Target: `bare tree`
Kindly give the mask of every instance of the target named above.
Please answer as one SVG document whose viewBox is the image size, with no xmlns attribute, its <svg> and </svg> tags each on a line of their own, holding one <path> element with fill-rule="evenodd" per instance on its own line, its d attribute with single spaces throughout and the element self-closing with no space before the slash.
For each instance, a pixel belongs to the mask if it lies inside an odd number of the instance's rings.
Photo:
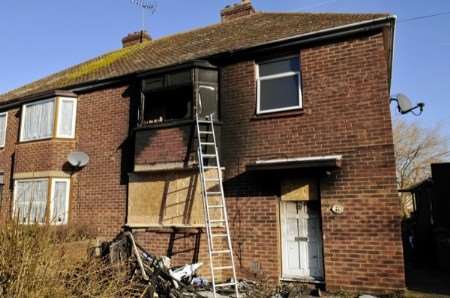
<svg viewBox="0 0 450 298">
<path fill-rule="evenodd" d="M 449 138 L 443 133 L 443 129 L 441 125 L 436 125 L 431 128 L 424 127 L 415 122 L 407 122 L 401 119 L 395 119 L 393 126 L 394 140 L 396 159 L 397 182 L 399 190 L 405 188 L 421 181 L 429 177 L 431 169 L 430 164 L 433 163 L 446 161 L 450 160 Z M 409 205 L 407 196 L 402 197 L 403 208 L 406 213 Z"/>
</svg>

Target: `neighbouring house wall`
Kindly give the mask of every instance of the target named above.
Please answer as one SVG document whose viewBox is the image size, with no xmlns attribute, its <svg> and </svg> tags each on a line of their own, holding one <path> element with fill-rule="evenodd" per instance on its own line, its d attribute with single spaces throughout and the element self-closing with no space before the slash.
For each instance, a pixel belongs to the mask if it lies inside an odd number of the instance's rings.
<svg viewBox="0 0 450 298">
<path fill-rule="evenodd" d="M 114 237 L 125 223 L 127 190 L 127 174 L 133 160 L 129 138 L 130 108 L 130 102 L 127 87 L 116 87 L 105 90 L 96 91 L 79 95 L 78 100 L 77 129 L 76 133 L 77 139 L 76 149 L 87 153 L 90 158 L 89 164 L 79 172 L 73 175 L 71 210 L 71 222 L 88 226 L 97 236 Z"/>
<path fill-rule="evenodd" d="M 126 93 L 127 87 L 116 87 L 106 90 L 86 93 L 79 96 L 77 106 L 76 133 L 75 139 L 56 139 L 42 140 L 19 143 L 18 139 L 20 120 L 20 109 L 8 110 L 8 121 L 6 143 L 5 148 L 0 151 L 0 161 L 1 169 L 5 174 L 1 212 L 3 220 L 11 216 L 13 191 L 11 176 L 23 178 L 71 177 L 69 220 L 70 224 L 83 226 L 95 235 L 102 237 L 111 237 L 117 234 L 125 222 L 126 210 L 127 182 L 126 178 L 133 159 L 130 155 L 131 149 L 128 138 L 130 121 L 129 117 L 130 101 Z M 73 151 L 82 151 L 87 153 L 90 158 L 89 164 L 80 171 L 73 173 L 67 163 L 67 157 Z"/>
<path fill-rule="evenodd" d="M 0 170 L 4 172 L 4 183 L 2 195 L 2 201 L 0 207 L 0 218 L 2 222 L 9 217 L 12 211 L 12 189 L 13 185 L 12 176 L 12 167 L 14 163 L 14 154 L 16 143 L 18 139 L 18 135 L 20 123 L 20 112 L 18 108 L 14 109 L 8 110 L 7 126 L 5 142 L 5 147 L 0 150 Z"/>
<path fill-rule="evenodd" d="M 257 159 L 343 154 L 343 167 L 329 177 L 321 179 L 321 195 L 326 287 L 330 290 L 354 290 L 383 291 L 400 290 L 404 288 L 404 275 L 400 228 L 400 207 L 395 185 L 395 167 L 389 104 L 388 72 L 383 43 L 383 37 L 380 33 L 331 44 L 324 44 L 300 50 L 304 110 L 300 113 L 265 116 L 255 116 L 256 104 L 255 61 L 242 61 L 223 67 L 221 74 L 221 107 L 223 123 L 222 148 L 222 164 L 226 167 L 225 180 L 235 251 L 240 254 L 241 271 L 249 270 L 253 261 L 260 262 L 262 271 L 271 277 L 279 277 L 281 273 L 281 261 L 277 250 L 280 246 L 279 238 L 277 189 L 273 181 L 280 178 L 269 174 L 259 176 L 245 172 L 245 165 Z M 330 206 L 337 203 L 344 207 L 344 213 L 338 216 L 331 213 Z"/>
</svg>

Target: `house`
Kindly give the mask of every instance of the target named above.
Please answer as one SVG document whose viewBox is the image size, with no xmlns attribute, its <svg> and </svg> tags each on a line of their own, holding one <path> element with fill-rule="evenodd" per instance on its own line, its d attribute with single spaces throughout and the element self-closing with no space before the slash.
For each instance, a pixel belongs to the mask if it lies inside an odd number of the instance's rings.
<svg viewBox="0 0 450 298">
<path fill-rule="evenodd" d="M 196 164 L 195 113 L 202 117 L 214 113 L 224 180 L 224 185 L 238 276 L 247 278 L 264 277 L 276 283 L 295 281 L 322 285 L 331 291 L 395 292 L 405 288 L 400 223 L 400 206 L 397 194 L 389 101 L 395 17 L 387 14 L 257 13 L 249 0 L 222 9 L 220 23 L 154 40 L 145 31 L 132 34 L 123 39 L 123 48 L 39 80 L 0 96 L 1 141 L 0 163 L 3 174 L 2 214 L 7 217 L 14 215 L 27 224 L 26 205 L 32 203 L 32 221 L 49 221 L 53 224 L 85 225 L 100 237 L 112 238 L 124 225 L 131 228 L 140 243 L 154 253 L 173 257 L 175 264 L 207 259 L 202 201 Z M 67 162 L 68 154 L 79 150 L 90 156 L 86 167 L 74 169 Z"/>
<path fill-rule="evenodd" d="M 407 240 L 409 245 L 405 245 L 405 248 L 409 246 L 412 248 L 411 261 L 434 266 L 446 270 L 450 270 L 450 220 L 448 215 L 450 211 L 450 186 L 448 182 L 450 178 L 450 163 L 435 163 L 431 165 L 431 177 L 400 191 L 407 192 L 412 194 L 412 201 L 413 209 L 410 219 L 407 221 L 409 225 L 404 230 L 404 236 Z"/>
</svg>

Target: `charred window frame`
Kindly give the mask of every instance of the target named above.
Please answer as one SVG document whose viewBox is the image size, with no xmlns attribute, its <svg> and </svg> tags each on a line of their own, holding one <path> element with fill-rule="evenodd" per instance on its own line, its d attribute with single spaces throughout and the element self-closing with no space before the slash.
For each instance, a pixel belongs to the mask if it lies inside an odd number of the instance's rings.
<svg viewBox="0 0 450 298">
<path fill-rule="evenodd" d="M 142 87 L 141 125 L 145 126 L 148 125 L 157 124 L 181 120 L 192 119 L 193 103 L 193 95 L 194 93 L 192 81 L 192 72 L 188 70 L 151 77 L 143 80 Z"/>
<path fill-rule="evenodd" d="M 214 67 L 207 63 L 211 67 L 185 66 L 184 68 L 148 76 L 142 79 L 140 106 L 138 114 L 138 122 L 140 127 L 155 126 L 172 123 L 183 122 L 193 120 L 196 112 L 202 117 L 212 114 L 214 114 L 216 119 L 219 119 L 219 77 L 218 70 Z"/>
<path fill-rule="evenodd" d="M 213 69 L 204 69 L 200 68 L 196 69 L 195 76 L 197 99 L 196 110 L 201 118 L 208 116 L 213 114 L 215 120 L 220 120 L 219 92 L 219 74 L 217 70 Z"/>
</svg>

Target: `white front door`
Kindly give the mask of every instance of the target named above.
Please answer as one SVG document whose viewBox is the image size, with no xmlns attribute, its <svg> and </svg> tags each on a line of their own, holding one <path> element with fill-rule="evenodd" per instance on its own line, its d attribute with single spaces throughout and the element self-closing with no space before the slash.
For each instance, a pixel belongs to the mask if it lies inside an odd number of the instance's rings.
<svg viewBox="0 0 450 298">
<path fill-rule="evenodd" d="M 323 265 L 322 242 L 320 223 L 320 210 L 318 204 L 303 202 L 281 202 L 282 239 L 283 261 L 283 278 L 323 279 Z"/>
</svg>

